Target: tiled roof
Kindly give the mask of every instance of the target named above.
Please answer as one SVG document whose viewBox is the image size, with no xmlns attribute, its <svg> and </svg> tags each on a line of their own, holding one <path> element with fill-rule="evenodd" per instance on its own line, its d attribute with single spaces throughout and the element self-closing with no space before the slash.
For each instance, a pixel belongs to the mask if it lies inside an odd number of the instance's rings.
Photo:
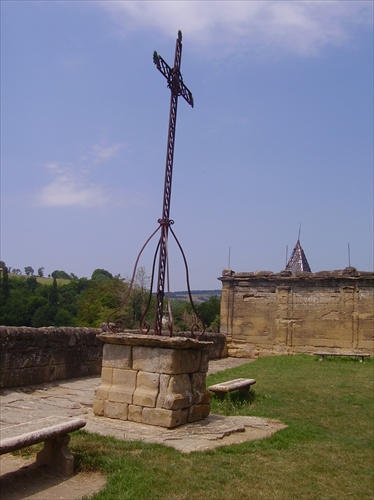
<svg viewBox="0 0 374 500">
<path fill-rule="evenodd" d="M 299 239 L 294 248 L 291 256 L 286 266 L 286 270 L 290 270 L 293 274 L 299 272 L 311 272 L 311 269 L 309 265 L 308 261 L 302 248 Z"/>
</svg>

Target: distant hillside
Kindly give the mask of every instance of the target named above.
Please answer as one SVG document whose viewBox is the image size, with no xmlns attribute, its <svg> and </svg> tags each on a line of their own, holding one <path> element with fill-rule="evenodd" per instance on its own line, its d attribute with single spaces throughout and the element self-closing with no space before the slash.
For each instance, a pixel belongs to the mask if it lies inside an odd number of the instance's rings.
<svg viewBox="0 0 374 500">
<path fill-rule="evenodd" d="M 30 276 L 22 275 L 18 275 L 11 273 L 8 274 L 9 280 L 25 280 L 29 278 L 36 278 L 37 282 L 41 284 L 44 284 L 49 285 L 53 283 L 53 278 L 49 277 Z M 62 285 L 69 284 L 71 280 L 59 278 L 56 279 L 58 285 Z"/>
<path fill-rule="evenodd" d="M 194 303 L 198 304 L 207 301 L 210 297 L 215 295 L 221 298 L 221 289 L 217 289 L 213 290 L 191 290 L 191 293 Z M 176 300 L 189 301 L 188 291 L 186 290 L 184 291 L 176 291 L 170 293 L 170 298 Z M 32 276 L 35 278 L 39 284 L 50 285 L 53 283 L 53 278 L 47 277 Z M 21 275 L 18 275 L 11 273 L 8 274 L 10 280 L 25 280 L 31 276 Z M 69 284 L 72 280 L 57 278 L 57 285 L 64 285 Z M 155 294 L 157 292 L 152 292 Z"/>
<path fill-rule="evenodd" d="M 191 294 L 194 302 L 198 304 L 199 303 L 207 301 L 210 297 L 215 295 L 221 298 L 221 289 L 217 289 L 215 290 L 191 290 Z M 189 301 L 188 291 L 176 291 L 170 293 L 170 298 L 174 299 L 179 300 Z"/>
</svg>

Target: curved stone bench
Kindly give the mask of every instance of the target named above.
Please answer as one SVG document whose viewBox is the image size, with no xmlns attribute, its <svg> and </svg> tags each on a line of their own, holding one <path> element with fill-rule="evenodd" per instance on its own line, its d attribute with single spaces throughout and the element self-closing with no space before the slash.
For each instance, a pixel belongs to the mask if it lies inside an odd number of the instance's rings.
<svg viewBox="0 0 374 500">
<path fill-rule="evenodd" d="M 74 470 L 74 459 L 68 449 L 68 445 L 70 438 L 69 433 L 84 427 L 86 423 L 83 419 L 66 417 L 51 416 L 25 423 L 13 425 L 1 426 L 0 431 L 0 454 L 11 452 L 37 443 L 44 442 L 44 447 L 37 455 L 37 463 L 46 465 L 55 473 L 59 475 L 68 476 L 72 475 Z"/>
</svg>

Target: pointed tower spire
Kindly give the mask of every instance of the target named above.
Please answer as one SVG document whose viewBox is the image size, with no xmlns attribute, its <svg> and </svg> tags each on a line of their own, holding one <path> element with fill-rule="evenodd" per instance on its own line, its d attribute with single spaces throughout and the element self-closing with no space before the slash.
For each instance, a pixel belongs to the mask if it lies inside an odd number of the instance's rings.
<svg viewBox="0 0 374 500">
<path fill-rule="evenodd" d="M 311 269 L 309 265 L 308 261 L 302 248 L 300 243 L 300 239 L 298 239 L 290 258 L 286 266 L 286 270 L 291 271 L 293 274 L 297 272 L 311 272 Z M 300 236 L 300 231 L 299 234 Z"/>
</svg>

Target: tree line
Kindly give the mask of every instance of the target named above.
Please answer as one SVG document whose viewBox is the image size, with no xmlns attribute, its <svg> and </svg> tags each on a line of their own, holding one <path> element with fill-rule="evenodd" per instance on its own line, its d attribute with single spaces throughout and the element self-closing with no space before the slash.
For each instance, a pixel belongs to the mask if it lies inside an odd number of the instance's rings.
<svg viewBox="0 0 374 500">
<path fill-rule="evenodd" d="M 45 267 L 39 267 L 36 274 L 34 268 L 30 266 L 26 266 L 24 269 L 24 275 L 30 277 L 30 276 L 45 277 Z M 69 274 L 64 271 L 55 270 L 47 276 L 50 277 L 64 279 L 79 279 L 74 273 Z M 17 268 L 8 267 L 7 272 L 18 276 L 22 275 L 21 269 Z"/>
<path fill-rule="evenodd" d="M 121 311 L 124 328 L 137 328 L 149 300 L 149 279 L 144 268 L 138 269 L 131 291 L 129 291 L 130 283 L 119 275 L 115 276 L 105 269 L 95 269 L 90 279 L 82 278 L 57 270 L 52 273 L 52 284 L 39 279 L 44 276 L 44 268 L 39 268 L 37 277 L 30 265 L 25 270 L 25 275 L 21 275 L 17 270 L 7 267 L 4 262 L 0 262 L 0 325 L 41 327 L 50 326 L 99 327 L 101 323 L 106 322 L 110 314 L 121 306 L 126 297 L 126 304 Z M 172 300 L 172 311 L 175 331 L 189 330 L 196 319 L 190 303 L 182 300 Z M 209 300 L 195 306 L 209 331 L 219 331 L 220 298 L 212 296 Z M 155 299 L 152 295 L 148 314 L 145 319 L 152 325 L 155 312 Z M 57 281 L 61 279 L 68 280 L 63 283 Z"/>
</svg>

